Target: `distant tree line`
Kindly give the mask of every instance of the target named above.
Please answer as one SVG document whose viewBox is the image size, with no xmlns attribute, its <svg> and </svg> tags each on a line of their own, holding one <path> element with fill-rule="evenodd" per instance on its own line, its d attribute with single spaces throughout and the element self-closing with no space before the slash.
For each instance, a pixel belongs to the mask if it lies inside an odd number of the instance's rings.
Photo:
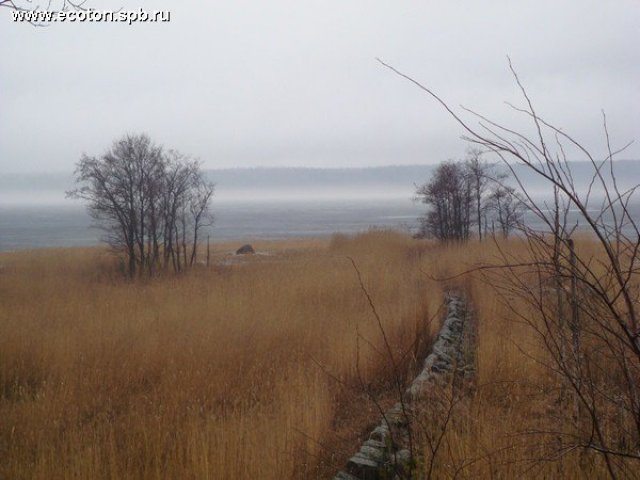
<svg viewBox="0 0 640 480">
<path fill-rule="evenodd" d="M 443 162 L 437 167 L 429 181 L 416 187 L 416 197 L 429 207 L 426 213 L 421 219 L 417 236 L 432 238 L 443 241 L 466 241 L 475 233 L 480 241 L 484 236 L 493 235 L 498 231 L 503 237 L 508 237 L 522 219 L 524 205 L 517 197 L 513 188 L 505 184 L 507 174 L 496 171 L 494 166 L 482 160 L 483 151 L 477 149 L 470 149 L 465 160 L 457 161 L 450 160 Z"/>
<path fill-rule="evenodd" d="M 82 156 L 76 167 L 75 178 L 79 186 L 66 195 L 87 201 L 89 213 L 106 233 L 105 240 L 126 258 L 126 268 L 129 276 L 148 274 L 161 270 L 181 271 L 195 264 L 200 230 L 213 222 L 210 205 L 215 186 L 204 178 L 200 163 L 173 150 L 166 151 L 161 147 L 153 143 L 147 135 L 126 135 L 113 143 L 112 147 L 99 157 Z"/>
</svg>

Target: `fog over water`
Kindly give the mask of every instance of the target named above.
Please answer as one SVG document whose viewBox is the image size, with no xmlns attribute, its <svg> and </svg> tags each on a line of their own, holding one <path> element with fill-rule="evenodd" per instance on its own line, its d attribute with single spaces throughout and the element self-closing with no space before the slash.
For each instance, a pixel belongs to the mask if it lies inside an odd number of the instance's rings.
<svg viewBox="0 0 640 480">
<path fill-rule="evenodd" d="M 368 169 L 363 176 L 360 169 L 337 169 L 333 171 L 310 169 L 267 169 L 208 171 L 208 175 L 216 184 L 216 192 L 212 204 L 215 220 L 215 225 L 201 236 L 211 235 L 214 241 L 244 241 L 330 235 L 335 232 L 352 233 L 374 228 L 414 229 L 424 208 L 412 199 L 414 188 L 411 179 L 416 167 L 391 167 L 389 169 Z M 99 244 L 103 233 L 86 212 L 84 202 L 65 198 L 65 191 L 74 187 L 71 174 L 30 175 L 22 174 L 4 177 L 0 182 L 0 250 L 48 247 L 89 246 Z M 423 178 L 430 167 L 417 167 L 423 173 L 418 178 Z"/>
<path fill-rule="evenodd" d="M 328 169 L 298 168 L 268 168 L 209 170 L 206 175 L 217 185 L 212 205 L 216 223 L 202 238 L 209 234 L 216 241 L 244 241 L 330 235 L 336 232 L 353 233 L 373 228 L 392 228 L 414 232 L 419 218 L 425 211 L 425 206 L 414 200 L 415 185 L 428 181 L 434 167 L 429 165 L 408 165 L 370 168 Z M 2 175 L 0 179 L 0 250 L 48 247 L 87 246 L 99 244 L 103 232 L 94 226 L 82 202 L 65 198 L 65 192 L 74 186 L 72 174 L 68 173 Z M 621 189 L 629 188 L 640 181 L 640 161 L 621 161 L 616 163 Z M 521 167 L 516 167 L 516 171 L 531 192 L 538 198 L 549 197 L 548 185 Z M 584 190 L 589 183 L 589 166 L 585 163 L 573 163 L 575 183 Z M 634 202 L 631 209 L 639 215 L 638 203 Z M 530 213 L 527 218 L 535 222 Z"/>
</svg>

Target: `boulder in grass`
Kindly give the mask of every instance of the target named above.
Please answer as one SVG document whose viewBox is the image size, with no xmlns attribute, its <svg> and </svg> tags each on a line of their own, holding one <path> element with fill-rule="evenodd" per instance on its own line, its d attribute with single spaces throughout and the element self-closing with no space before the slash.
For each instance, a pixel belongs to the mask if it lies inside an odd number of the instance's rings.
<svg viewBox="0 0 640 480">
<path fill-rule="evenodd" d="M 236 255 L 256 254 L 255 253 L 255 251 L 251 244 L 246 244 L 242 246 L 236 251 Z"/>
</svg>

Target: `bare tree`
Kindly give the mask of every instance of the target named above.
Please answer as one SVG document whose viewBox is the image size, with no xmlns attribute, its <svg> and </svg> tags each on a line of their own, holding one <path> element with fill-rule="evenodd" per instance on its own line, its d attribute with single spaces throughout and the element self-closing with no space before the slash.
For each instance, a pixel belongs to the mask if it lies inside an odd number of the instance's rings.
<svg viewBox="0 0 640 480">
<path fill-rule="evenodd" d="M 190 260 L 190 265 L 194 264 L 196 260 L 198 240 L 199 240 L 199 233 L 202 228 L 212 225 L 213 221 L 213 217 L 210 213 L 209 209 L 211 198 L 214 192 L 214 187 L 211 183 L 206 181 L 201 175 L 193 175 L 190 191 L 189 204 L 190 219 L 193 226 L 193 230 Z"/>
<path fill-rule="evenodd" d="M 506 238 L 515 230 L 522 225 L 524 210 L 524 205 L 517 196 L 513 187 L 497 183 L 492 189 L 487 200 L 486 208 L 491 214 L 492 221 L 497 221 L 502 236 Z"/>
<path fill-rule="evenodd" d="M 481 159 L 484 152 L 479 148 L 469 148 L 467 151 L 467 156 L 465 160 L 465 169 L 467 174 L 470 178 L 475 206 L 476 221 L 478 232 L 478 239 L 482 240 L 484 204 L 485 197 L 489 184 L 491 166 Z"/>
<path fill-rule="evenodd" d="M 616 177 L 614 158 L 630 144 L 617 149 L 612 148 L 605 115 L 603 119 L 605 154 L 599 159 L 572 136 L 540 117 L 510 62 L 509 66 L 522 94 L 525 107 L 511 106 L 531 121 L 533 135 L 517 131 L 467 109 L 478 121 L 477 125 L 465 119 L 429 88 L 381 61 L 385 67 L 411 82 L 434 99 L 465 131 L 465 140 L 498 156 L 515 177 L 518 198 L 538 220 L 539 228 L 520 225 L 527 251 L 520 257 L 501 249 L 503 263 L 478 267 L 487 272 L 497 272 L 492 281 L 517 319 L 527 324 L 538 337 L 545 354 L 535 360 L 547 367 L 553 384 L 547 386 L 549 404 L 560 407 L 550 409 L 548 427 L 525 433 L 537 436 L 535 450 L 547 460 L 559 460 L 573 452 L 594 456 L 602 461 L 610 478 L 630 477 L 640 468 L 640 334 L 638 312 L 640 301 L 640 225 L 629 209 L 636 187 L 622 190 Z M 550 203 L 534 197 L 515 170 L 514 161 L 546 181 L 553 193 Z M 576 185 L 567 151 L 591 165 L 591 177 L 586 185 Z M 583 225 L 586 239 L 579 242 L 573 236 L 579 224 Z M 558 391 L 567 393 L 557 398 Z"/>
<path fill-rule="evenodd" d="M 180 271 L 195 262 L 198 237 L 198 233 L 204 226 L 211 225 L 210 202 L 215 187 L 205 179 L 198 162 L 189 159 L 174 151 L 165 152 L 145 135 L 126 135 L 122 139 L 115 141 L 111 149 L 100 157 L 83 156 L 78 163 L 76 171 L 76 180 L 81 187 L 67 193 L 69 197 L 87 200 L 89 212 L 99 227 L 106 231 L 105 240 L 116 250 L 124 253 L 127 259 L 128 274 L 132 277 L 145 271 L 151 274 L 162 266 L 169 267 L 169 259 L 175 271 Z M 187 241 L 191 242 L 191 252 L 187 260 Z"/>
<path fill-rule="evenodd" d="M 471 220 L 472 200 L 472 186 L 470 180 L 461 162 L 448 161 L 440 164 L 436 169 L 432 178 L 429 182 L 417 187 L 416 194 L 421 201 L 429 206 L 429 210 L 421 220 L 421 229 L 418 235 L 432 237 L 442 241 L 463 241 L 469 238 Z"/>
<path fill-rule="evenodd" d="M 503 232 L 509 232 L 513 229 L 521 211 L 520 202 L 514 201 L 512 188 L 503 183 L 509 174 L 497 171 L 495 165 L 488 163 L 481 158 L 485 151 L 479 148 L 469 148 L 465 160 L 444 162 L 436 169 L 430 181 L 416 188 L 416 194 L 419 199 L 430 207 L 425 216 L 420 219 L 421 227 L 418 236 L 430 237 L 445 241 L 454 240 L 458 241 L 470 239 L 472 225 L 477 225 L 478 239 L 482 240 L 483 230 L 487 228 L 488 215 L 495 216 Z"/>
<path fill-rule="evenodd" d="M 144 260 L 144 222 L 140 220 L 145 218 L 147 206 L 147 195 L 151 187 L 149 183 L 151 176 L 150 167 L 155 168 L 161 160 L 161 150 L 151 143 L 150 139 L 145 136 L 136 137 L 126 136 L 115 143 L 101 158 L 83 156 L 78 163 L 75 175 L 77 182 L 82 183 L 82 187 L 67 193 L 71 197 L 87 200 L 90 214 L 107 233 L 106 240 L 113 247 L 125 250 L 128 260 L 128 274 L 134 276 L 138 267 Z"/>
</svg>

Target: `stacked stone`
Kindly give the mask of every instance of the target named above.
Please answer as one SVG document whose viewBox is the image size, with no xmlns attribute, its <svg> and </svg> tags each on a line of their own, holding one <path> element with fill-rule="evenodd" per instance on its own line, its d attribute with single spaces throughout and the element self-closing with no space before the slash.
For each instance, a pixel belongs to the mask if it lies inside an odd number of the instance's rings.
<svg viewBox="0 0 640 480">
<path fill-rule="evenodd" d="M 463 300 L 457 296 L 450 295 L 446 298 L 448 306 L 446 319 L 431 352 L 425 360 L 423 369 L 407 390 L 402 403 L 398 402 L 390 410 L 386 412 L 382 421 L 372 432 L 356 454 L 349 459 L 345 471 L 339 471 L 333 480 L 378 480 L 386 478 L 401 478 L 411 470 L 411 454 L 409 450 L 400 446 L 407 444 L 409 420 L 412 416 L 411 408 L 429 393 L 435 385 L 443 385 L 449 382 L 457 367 L 464 360 L 463 343 L 465 328 L 466 309 Z"/>
<path fill-rule="evenodd" d="M 450 376 L 463 361 L 464 355 L 462 346 L 464 338 L 466 313 L 465 304 L 459 297 L 451 295 L 447 297 L 448 307 L 447 315 L 436 341 L 432 347 L 432 351 L 425 360 L 423 369 L 413 382 L 407 391 L 407 395 L 412 401 L 420 398 L 427 394 L 434 384 L 442 385 L 450 381 Z"/>
</svg>

